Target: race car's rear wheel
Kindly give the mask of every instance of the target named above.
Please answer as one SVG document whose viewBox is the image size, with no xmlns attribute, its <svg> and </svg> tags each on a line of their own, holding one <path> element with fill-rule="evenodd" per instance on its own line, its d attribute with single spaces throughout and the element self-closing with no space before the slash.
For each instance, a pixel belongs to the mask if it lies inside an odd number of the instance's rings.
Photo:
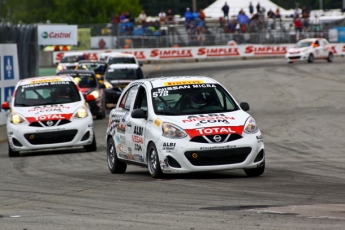
<svg viewBox="0 0 345 230">
<path fill-rule="evenodd" d="M 163 176 L 162 169 L 161 171 L 158 154 L 156 147 L 154 143 L 152 143 L 149 145 L 148 152 L 147 160 L 148 162 L 148 167 L 151 177 L 155 178 L 159 178 Z"/>
<path fill-rule="evenodd" d="M 329 53 L 327 60 L 329 62 L 333 62 L 333 53 Z"/>
<path fill-rule="evenodd" d="M 107 142 L 107 159 L 108 167 L 111 173 L 116 174 L 118 174 L 125 173 L 127 166 L 127 164 L 119 160 L 116 153 L 116 147 L 113 138 L 109 138 L 109 139 Z"/>
<path fill-rule="evenodd" d="M 312 54 L 310 54 L 308 58 L 308 62 L 311 63 L 313 63 L 315 58 L 314 59 L 314 55 Z"/>
<path fill-rule="evenodd" d="M 21 154 L 17 151 L 13 151 L 10 147 L 8 143 L 8 156 L 11 157 L 19 157 L 20 155 Z"/>
<path fill-rule="evenodd" d="M 244 169 L 244 171 L 248 177 L 257 177 L 263 174 L 265 169 L 265 162 L 263 162 L 263 165 L 261 167 L 257 168 L 248 169 Z"/>
<path fill-rule="evenodd" d="M 94 135 L 92 143 L 89 145 L 84 146 L 84 149 L 89 152 L 96 151 L 97 149 L 97 147 L 95 135 Z"/>
</svg>

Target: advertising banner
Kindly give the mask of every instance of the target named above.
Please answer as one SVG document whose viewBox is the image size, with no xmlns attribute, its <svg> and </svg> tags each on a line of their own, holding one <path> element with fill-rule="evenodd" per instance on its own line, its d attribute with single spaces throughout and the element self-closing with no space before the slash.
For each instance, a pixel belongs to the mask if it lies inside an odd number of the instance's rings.
<svg viewBox="0 0 345 230">
<path fill-rule="evenodd" d="M 119 49 L 113 50 L 109 49 L 101 50 L 84 50 L 85 54 L 92 60 L 98 60 L 99 54 L 106 52 L 120 52 L 134 54 L 139 61 L 160 60 L 168 60 L 191 59 L 206 59 L 240 57 L 283 57 L 289 48 L 295 45 L 293 44 L 267 45 L 257 45 L 249 44 L 247 45 L 212 46 L 191 47 L 171 48 L 136 49 Z M 340 43 L 331 43 L 330 45 L 334 55 L 345 55 L 345 45 Z M 64 53 L 63 51 L 59 52 L 53 52 L 53 62 L 58 63 L 61 59 Z"/>
<path fill-rule="evenodd" d="M 77 25 L 38 25 L 38 44 L 41 45 L 77 45 L 78 43 L 78 32 Z"/>
<path fill-rule="evenodd" d="M 6 101 L 10 101 L 12 97 L 14 90 L 15 85 L 16 85 L 20 78 L 19 73 L 17 53 L 17 44 L 0 44 L 0 102 L 1 104 Z M 0 108 L 0 125 L 4 125 L 6 122 L 6 116 L 7 112 Z"/>
</svg>

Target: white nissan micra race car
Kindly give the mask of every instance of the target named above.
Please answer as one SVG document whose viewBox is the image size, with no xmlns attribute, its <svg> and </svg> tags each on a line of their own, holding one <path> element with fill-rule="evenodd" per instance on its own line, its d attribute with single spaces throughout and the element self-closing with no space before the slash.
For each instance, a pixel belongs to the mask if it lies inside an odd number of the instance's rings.
<svg viewBox="0 0 345 230">
<path fill-rule="evenodd" d="M 17 83 L 13 96 L 10 102 L 2 102 L 2 109 L 9 110 L 6 126 L 9 146 L 8 151 L 9 158 L 19 156 L 20 151 L 29 151 L 56 148 L 84 147 L 88 151 L 94 151 L 97 149 L 93 126 L 93 118 L 84 98 L 78 87 L 70 76 L 52 76 L 50 77 L 45 77 L 29 78 L 21 80 Z M 96 100 L 91 94 L 86 100 Z"/>
<path fill-rule="evenodd" d="M 285 56 L 286 61 L 289 63 L 293 63 L 297 61 L 307 61 L 310 63 L 314 62 L 314 60 L 323 59 L 329 61 L 327 62 L 332 62 L 334 56 L 331 45 L 330 45 L 326 39 L 320 38 L 308 38 L 310 39 L 305 39 L 301 40 L 293 47 L 288 50 Z"/>
<path fill-rule="evenodd" d="M 170 77 L 166 78 L 143 79 L 132 82 L 124 89 L 115 108 L 111 111 L 106 135 L 107 149 L 107 162 L 111 173 L 125 173 L 128 163 L 147 167 L 152 177 L 157 178 L 165 174 L 236 169 L 243 169 L 248 176 L 260 176 L 265 170 L 265 156 L 263 139 L 260 131 L 253 117 L 248 114 L 249 106 L 245 101 L 239 105 L 226 89 L 219 82 L 207 77 Z"/>
</svg>

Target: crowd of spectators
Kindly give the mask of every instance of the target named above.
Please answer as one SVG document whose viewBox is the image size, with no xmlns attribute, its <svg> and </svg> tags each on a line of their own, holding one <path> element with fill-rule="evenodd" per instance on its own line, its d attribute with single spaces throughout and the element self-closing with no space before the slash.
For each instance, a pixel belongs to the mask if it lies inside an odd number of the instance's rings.
<svg viewBox="0 0 345 230">
<path fill-rule="evenodd" d="M 300 10 L 297 4 L 296 7 L 294 11 L 294 24 L 296 35 L 296 39 L 297 41 L 301 39 L 303 34 L 306 32 L 308 32 L 310 29 L 310 11 L 305 7 L 307 6 L 303 6 Z"/>
<path fill-rule="evenodd" d="M 203 10 L 204 9 L 200 9 L 198 13 L 197 11 L 196 13 L 191 12 L 190 8 L 186 8 L 186 11 L 184 15 L 185 20 L 184 23 L 188 35 L 188 39 L 189 45 L 202 45 L 205 40 L 205 34 L 204 36 L 205 28 L 205 20 L 206 16 Z"/>
</svg>

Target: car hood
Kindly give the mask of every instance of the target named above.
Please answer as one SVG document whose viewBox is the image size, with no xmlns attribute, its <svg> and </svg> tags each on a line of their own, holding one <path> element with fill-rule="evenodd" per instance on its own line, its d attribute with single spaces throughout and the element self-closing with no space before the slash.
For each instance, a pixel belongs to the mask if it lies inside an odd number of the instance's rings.
<svg viewBox="0 0 345 230">
<path fill-rule="evenodd" d="M 246 121 L 250 115 L 242 110 L 236 110 L 238 111 L 224 113 L 204 114 L 191 115 L 175 116 L 158 116 L 158 119 L 162 122 L 168 122 L 178 126 L 186 131 L 191 138 L 195 136 L 202 135 L 228 134 L 237 134 L 242 135 L 244 127 Z"/>
<path fill-rule="evenodd" d="M 74 113 L 75 113 L 77 109 L 84 105 L 85 104 L 81 101 L 78 102 L 65 104 L 45 105 L 40 106 L 24 107 L 16 107 L 12 112 L 17 113 L 25 117 L 26 119 L 29 123 L 41 121 L 56 120 L 64 119 L 69 120 L 70 120 Z"/>
<path fill-rule="evenodd" d="M 304 51 L 308 50 L 309 47 L 305 47 L 301 48 L 291 48 L 287 51 L 290 53 L 292 53 L 297 52 L 295 53 L 300 52 L 306 52 Z"/>
<path fill-rule="evenodd" d="M 133 81 L 135 80 L 122 79 L 118 79 L 120 80 L 108 80 L 113 87 L 117 87 L 122 85 L 126 85 L 125 86 L 132 82 Z"/>
</svg>

